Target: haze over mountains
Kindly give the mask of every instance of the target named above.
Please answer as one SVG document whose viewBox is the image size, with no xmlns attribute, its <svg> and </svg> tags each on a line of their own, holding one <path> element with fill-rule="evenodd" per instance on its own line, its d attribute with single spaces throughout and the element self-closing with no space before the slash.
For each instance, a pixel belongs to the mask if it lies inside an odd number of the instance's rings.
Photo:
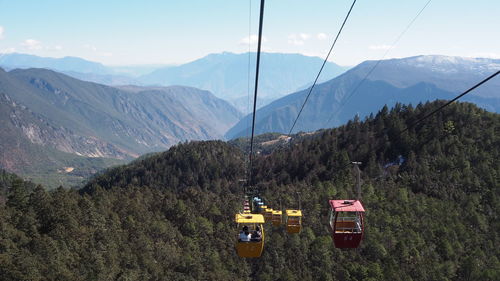
<svg viewBox="0 0 500 281">
<path fill-rule="evenodd" d="M 209 91 L 218 97 L 227 100 L 243 112 L 248 112 L 248 92 L 252 93 L 255 76 L 255 53 L 249 53 L 237 54 L 225 52 L 220 54 L 211 54 L 197 60 L 176 66 L 156 67 L 152 66 L 118 67 L 111 67 L 77 58 L 69 57 L 59 59 L 51 58 L 45 58 L 22 54 L 7 54 L 0 58 L 0 66 L 8 69 L 33 67 L 40 68 L 46 68 L 61 72 L 78 79 L 108 85 L 147 85 L 164 86 L 177 85 L 190 86 Z M 261 53 L 261 77 L 259 85 L 259 94 L 258 107 L 264 105 L 275 99 L 307 86 L 315 79 L 314 75 L 322 65 L 324 59 L 296 54 Z M 328 62 L 323 70 L 322 81 L 333 78 L 344 72 L 347 68 Z"/>
<path fill-rule="evenodd" d="M 255 69 L 256 53 L 250 53 L 250 62 L 248 53 L 238 54 L 225 52 L 221 54 L 212 54 L 191 62 L 175 67 L 162 68 L 140 78 L 141 83 L 148 84 L 170 85 L 175 84 L 191 86 L 211 91 L 217 96 L 235 104 L 241 111 L 245 112 L 247 107 L 247 96 L 250 82 L 250 93 L 253 93 L 253 88 L 255 76 Z M 261 60 L 259 82 L 259 94 L 260 106 L 272 100 L 283 96 L 306 86 L 313 81 L 317 72 L 323 63 L 323 59 L 316 57 L 310 57 L 298 54 L 261 53 Z M 323 81 L 339 75 L 348 69 L 328 61 L 323 71 Z M 250 70 L 250 76 L 247 75 Z"/>
<path fill-rule="evenodd" d="M 500 60 L 488 59 L 476 59 L 442 56 L 418 56 L 409 58 L 385 60 L 381 62 L 368 78 L 361 84 L 362 80 L 377 62 L 373 61 L 367 61 L 355 67 L 338 77 L 316 86 L 293 132 L 302 131 L 309 131 L 338 126 L 357 115 L 362 118 L 378 110 L 385 105 L 391 106 L 398 102 L 406 104 L 411 103 L 415 105 L 420 102 L 438 99 L 451 99 L 459 93 L 464 91 L 494 72 L 500 69 Z M 277 100 L 257 111 L 256 133 L 275 132 L 288 133 L 296 116 L 307 94 L 307 90 L 303 90 Z M 493 79 L 476 91 L 460 100 L 473 102 L 489 111 L 500 112 L 500 79 Z M 228 139 L 247 135 L 250 116 L 249 114 L 225 134 Z"/>
</svg>

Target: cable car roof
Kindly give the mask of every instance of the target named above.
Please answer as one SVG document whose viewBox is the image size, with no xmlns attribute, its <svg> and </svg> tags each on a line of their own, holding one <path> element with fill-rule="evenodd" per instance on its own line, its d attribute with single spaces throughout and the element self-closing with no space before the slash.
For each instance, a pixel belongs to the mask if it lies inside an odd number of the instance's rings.
<svg viewBox="0 0 500 281">
<path fill-rule="evenodd" d="M 329 203 L 332 208 L 336 211 L 355 212 L 365 212 L 364 208 L 359 200 L 329 200 Z"/>
<path fill-rule="evenodd" d="M 259 214 L 236 214 L 235 217 L 235 222 L 238 223 L 264 223 L 265 221 L 263 215 Z"/>
<path fill-rule="evenodd" d="M 277 214 L 281 215 L 282 213 L 282 211 L 277 210 L 273 210 L 272 214 L 273 212 L 273 214 Z"/>
<path fill-rule="evenodd" d="M 302 216 L 302 214 L 301 210 L 286 210 L 287 217 L 288 216 Z"/>
</svg>

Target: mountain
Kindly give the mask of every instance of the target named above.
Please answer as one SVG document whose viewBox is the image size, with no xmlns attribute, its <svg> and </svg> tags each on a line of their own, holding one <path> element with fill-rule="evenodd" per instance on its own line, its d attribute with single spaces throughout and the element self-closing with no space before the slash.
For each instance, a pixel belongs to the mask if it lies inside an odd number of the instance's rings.
<svg viewBox="0 0 500 281">
<path fill-rule="evenodd" d="M 147 65 L 125 66 L 104 66 L 103 64 L 86 60 L 81 58 L 75 57 L 52 58 L 48 57 L 41 57 L 33 55 L 14 53 L 0 54 L 0 66 L 7 70 L 35 68 L 44 68 L 60 72 L 77 79 L 111 86 L 118 85 L 143 85 L 140 81 L 136 79 L 138 76 L 145 75 L 159 68 L 166 67 L 165 65 Z"/>
<path fill-rule="evenodd" d="M 58 151 L 86 157 L 100 157 L 122 159 L 128 159 L 144 153 L 163 150 L 181 141 L 192 140 L 222 138 L 224 133 L 240 119 L 240 113 L 225 101 L 218 99 L 209 92 L 187 87 L 176 86 L 160 88 L 128 87 L 116 88 L 78 80 L 50 70 L 40 69 L 14 70 L 7 72 L 0 69 L 1 132 L 2 156 L 0 166 L 10 171 L 20 172 L 16 168 L 28 166 L 35 166 L 47 161 L 34 161 L 38 158 L 49 159 L 52 152 L 47 156 L 31 157 L 32 144 L 38 145 L 36 149 L 46 147 Z M 56 158 L 53 162 L 57 165 L 60 158 Z M 17 159 L 12 164 L 9 159 Z"/>
<path fill-rule="evenodd" d="M 441 106 L 441 101 L 415 107 L 399 106 L 391 110 L 385 108 L 363 122 L 354 120 L 339 128 L 319 132 L 313 137 L 256 158 L 253 173 L 257 187 L 268 206 L 278 209 L 293 208 L 300 203 L 303 214 L 302 231 L 298 234 L 287 234 L 283 226 L 265 225 L 265 243 L 263 255 L 258 259 L 238 258 L 233 247 L 240 229 L 234 222 L 234 214 L 241 211 L 244 194 L 240 181 L 245 175 L 245 156 L 237 148 L 220 141 L 200 141 L 176 145 L 167 151 L 124 166 L 114 168 L 93 179 L 80 191 L 60 189 L 50 192 L 7 174 L 0 173 L 0 190 L 6 193 L 0 197 L 1 247 L 0 275 L 6 280 L 330 280 L 500 280 L 498 214 L 500 210 L 499 166 L 496 160 L 500 155 L 499 136 L 500 116 L 467 103 L 452 104 L 409 131 L 401 133 L 401 128 Z M 361 161 L 362 202 L 366 210 L 364 238 L 358 249 L 336 249 L 327 228 L 329 221 L 329 200 L 354 198 L 355 173 L 350 165 L 351 161 Z"/>
<path fill-rule="evenodd" d="M 414 57 L 381 61 L 373 73 L 362 83 L 363 79 L 377 62 L 369 61 L 362 63 L 336 78 L 316 86 L 298 121 L 294 131 L 309 131 L 342 125 L 356 115 L 362 118 L 374 112 L 385 104 L 392 106 L 398 102 L 416 104 L 430 100 L 441 99 L 451 99 L 461 92 L 469 88 L 500 68 L 499 60 L 483 59 L 471 59 L 454 57 L 434 56 L 420 56 Z M 275 101 L 257 111 L 256 120 L 256 130 L 258 134 L 269 132 L 288 133 L 307 94 L 308 90 L 304 90 L 289 95 Z M 493 79 L 472 94 L 465 96 L 461 100 L 473 102 L 486 109 L 496 112 L 500 112 L 500 79 Z M 246 136 L 252 115 L 248 115 L 226 133 L 227 138 Z"/>
<path fill-rule="evenodd" d="M 112 86 L 129 85 L 143 85 L 138 80 L 132 77 L 126 75 L 116 74 L 104 74 L 86 73 L 70 71 L 61 71 L 61 73 L 65 74 L 74 78 L 85 81 Z"/>
<path fill-rule="evenodd" d="M 11 69 L 20 68 L 24 69 L 29 68 L 46 68 L 61 72 L 67 72 L 90 73 L 103 75 L 104 74 L 111 74 L 111 71 L 106 67 L 100 63 L 90 61 L 75 57 L 52 58 L 18 53 L 10 53 L 0 55 L 0 66 L 7 69 Z"/>
<path fill-rule="evenodd" d="M 220 54 L 212 54 L 192 62 L 176 66 L 159 69 L 147 75 L 140 77 L 140 81 L 144 84 L 171 85 L 183 85 L 190 86 L 211 91 L 217 96 L 236 104 L 240 110 L 246 112 L 248 91 L 249 86 L 252 93 L 255 76 L 255 53 L 250 53 L 250 62 L 248 53 L 238 54 L 225 52 Z M 323 59 L 316 57 L 310 57 L 297 54 L 262 53 L 261 58 L 259 88 L 260 97 L 269 101 L 283 96 L 313 81 L 317 72 L 323 63 Z M 323 71 L 323 81 L 343 73 L 346 69 L 328 61 Z M 250 77 L 247 75 L 250 70 Z"/>
<path fill-rule="evenodd" d="M 389 83 L 394 86 L 402 88 L 411 86 L 421 82 L 430 83 L 441 89 L 455 93 L 462 92 L 500 69 L 500 59 L 476 58 L 471 58 L 435 55 L 428 55 L 426 56 L 418 56 L 400 59 L 395 59 L 385 60 L 381 62 L 374 72 L 370 74 L 369 79 L 373 81 L 381 80 Z M 497 78 L 490 81 L 474 91 L 474 96 L 478 96 L 488 98 L 500 98 L 500 79 Z M 376 63 L 376 61 L 368 61 L 361 64 L 352 71 L 357 75 L 364 76 Z"/>
<path fill-rule="evenodd" d="M 77 186 L 97 172 L 114 165 L 126 163 L 124 160 L 108 158 L 113 157 L 124 158 L 128 156 L 115 151 L 114 147 L 95 138 L 87 138 L 76 135 L 70 130 L 62 127 L 58 127 L 52 122 L 48 121 L 45 117 L 14 101 L 2 91 L 0 91 L 0 126 L 0 168 L 19 174 L 37 183 L 41 183 L 49 189 L 60 185 Z M 102 150 L 106 153 L 96 153 Z M 84 154 L 92 157 L 82 156 Z M 109 157 L 97 157 L 95 156 L 105 156 Z"/>
</svg>

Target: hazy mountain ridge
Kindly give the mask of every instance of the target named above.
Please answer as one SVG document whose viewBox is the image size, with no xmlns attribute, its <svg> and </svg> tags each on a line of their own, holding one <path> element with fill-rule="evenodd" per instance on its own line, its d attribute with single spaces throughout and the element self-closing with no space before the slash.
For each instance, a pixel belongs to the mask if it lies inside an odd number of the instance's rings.
<svg viewBox="0 0 500 281">
<path fill-rule="evenodd" d="M 393 59 L 381 62 L 369 78 L 363 82 L 354 95 L 352 93 L 376 62 L 372 61 L 364 62 L 336 78 L 316 86 L 293 132 L 302 131 L 311 131 L 323 128 L 338 126 L 357 115 L 364 117 L 386 104 L 392 107 L 396 102 L 417 104 L 428 100 L 443 99 L 450 99 L 456 96 L 458 90 L 464 91 L 483 79 L 494 71 L 500 69 L 499 60 L 481 59 L 471 59 L 440 56 L 421 56 L 402 59 Z M 272 132 L 288 133 L 301 105 L 305 99 L 308 90 L 302 90 L 277 100 L 257 111 L 256 133 Z M 480 92 L 466 96 L 461 100 L 473 102 L 489 111 L 500 112 L 500 79 L 493 79 L 489 85 L 484 85 Z M 248 115 L 226 133 L 227 138 L 246 136 L 250 115 Z M 452 66 L 448 72 L 442 71 L 450 62 Z M 463 61 L 468 64 L 462 66 Z M 483 71 L 478 74 L 478 69 Z"/>
<path fill-rule="evenodd" d="M 500 69 L 500 59 L 476 58 L 471 58 L 436 55 L 419 56 L 397 59 L 382 60 L 375 70 L 370 75 L 368 79 L 373 81 L 382 80 L 387 82 L 397 87 L 407 87 L 422 82 L 431 83 L 444 90 L 454 92 L 461 92 L 469 88 Z M 490 97 L 500 97 L 500 79 L 493 79 L 473 92 L 475 96 Z M 364 77 L 377 61 L 366 61 L 352 69 L 351 73 L 355 73 L 360 76 Z"/>
<path fill-rule="evenodd" d="M 106 66 L 100 63 L 76 57 L 67 57 L 59 58 L 43 57 L 32 55 L 16 53 L 9 54 L 0 54 L 0 66 L 6 70 L 37 68 L 43 68 L 48 69 L 62 73 L 77 79 L 107 85 L 143 85 L 136 78 L 151 72 L 156 69 L 166 65 L 148 65 L 126 66 Z"/>
<path fill-rule="evenodd" d="M 0 58 L 0 66 L 11 69 L 18 68 L 43 68 L 52 69 L 58 71 L 72 71 L 82 73 L 107 74 L 111 74 L 111 71 L 106 67 L 103 64 L 86 60 L 81 58 L 75 57 L 52 58 L 48 57 L 41 57 L 33 55 L 14 53 L 9 54 L 3 54 Z"/>
<path fill-rule="evenodd" d="M 211 91 L 217 96 L 236 104 L 241 111 L 247 111 L 247 106 L 245 101 L 248 94 L 249 86 L 252 93 L 255 76 L 255 53 L 250 53 L 250 62 L 248 53 L 238 54 L 225 52 L 221 54 L 212 54 L 186 64 L 159 69 L 147 75 L 140 77 L 140 81 L 144 84 L 171 85 L 182 85 L 191 86 Z M 323 59 L 316 57 L 310 57 L 298 54 L 261 53 L 259 92 L 262 98 L 269 101 L 283 96 L 309 83 L 315 79 L 314 74 L 320 69 Z M 343 73 L 347 68 L 328 62 L 325 66 L 322 77 L 329 79 Z M 247 74 L 250 69 L 250 76 Z"/>
</svg>

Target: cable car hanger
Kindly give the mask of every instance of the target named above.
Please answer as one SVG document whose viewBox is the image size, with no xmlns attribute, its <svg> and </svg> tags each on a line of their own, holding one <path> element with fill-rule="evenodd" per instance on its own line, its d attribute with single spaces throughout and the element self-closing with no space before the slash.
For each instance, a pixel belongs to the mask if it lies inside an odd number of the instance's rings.
<svg viewBox="0 0 500 281">
<path fill-rule="evenodd" d="M 328 224 L 334 244 L 336 248 L 358 248 L 364 236 L 364 216 L 365 210 L 361 202 L 360 170 L 359 165 L 363 164 L 360 162 L 350 162 L 354 165 L 357 172 L 356 182 L 357 195 L 357 199 L 353 200 L 351 199 L 329 200 L 330 209 L 329 224 Z"/>
</svg>

